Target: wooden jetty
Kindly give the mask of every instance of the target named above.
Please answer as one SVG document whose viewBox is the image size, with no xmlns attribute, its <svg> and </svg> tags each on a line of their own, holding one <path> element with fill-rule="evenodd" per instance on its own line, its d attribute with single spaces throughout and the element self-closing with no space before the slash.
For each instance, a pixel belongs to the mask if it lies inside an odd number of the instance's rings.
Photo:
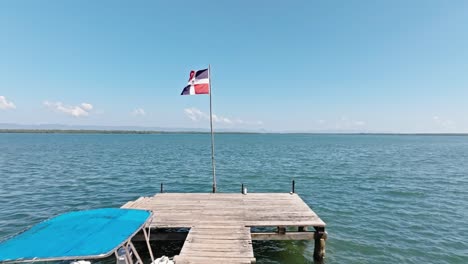
<svg viewBox="0 0 468 264">
<path fill-rule="evenodd" d="M 151 239 L 160 240 L 185 240 L 180 254 L 174 257 L 175 264 L 192 263 L 255 263 L 256 260 L 253 253 L 252 240 L 315 240 L 314 259 L 320 261 L 324 258 L 326 237 L 325 224 L 296 193 L 251 193 L 247 194 L 235 193 L 159 193 L 152 197 L 141 197 L 122 206 L 124 208 L 130 208 L 152 210 L 154 213 L 152 221 L 149 226 L 151 230 Z M 164 231 L 172 228 L 185 228 L 189 229 L 188 233 L 172 233 Z M 251 229 L 260 227 L 275 227 L 271 232 L 255 232 Z"/>
</svg>

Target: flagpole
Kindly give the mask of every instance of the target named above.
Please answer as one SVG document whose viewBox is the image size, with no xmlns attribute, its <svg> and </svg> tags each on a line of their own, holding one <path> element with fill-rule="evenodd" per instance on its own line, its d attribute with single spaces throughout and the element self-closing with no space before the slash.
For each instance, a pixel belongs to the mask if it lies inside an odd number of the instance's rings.
<svg viewBox="0 0 468 264">
<path fill-rule="evenodd" d="M 214 148 L 214 136 L 213 132 L 212 113 L 212 96 L 211 77 L 211 73 L 210 64 L 208 70 L 209 83 L 209 87 L 210 105 L 210 120 L 211 140 L 211 152 L 213 175 L 213 193 L 216 193 L 217 188 L 216 183 L 216 171 L 215 167 Z"/>
</svg>

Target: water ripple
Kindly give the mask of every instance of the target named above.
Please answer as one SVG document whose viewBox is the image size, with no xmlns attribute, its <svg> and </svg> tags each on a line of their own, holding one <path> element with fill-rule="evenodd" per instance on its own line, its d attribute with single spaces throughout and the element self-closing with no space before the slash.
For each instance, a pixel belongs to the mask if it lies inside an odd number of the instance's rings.
<svg viewBox="0 0 468 264">
<path fill-rule="evenodd" d="M 292 178 L 296 180 L 296 192 L 326 221 L 329 234 L 326 263 L 468 263 L 468 228 L 465 222 L 468 216 L 468 137 L 421 136 L 297 135 L 224 135 L 216 135 L 218 185 L 221 192 L 239 192 L 241 183 L 246 184 L 250 192 L 290 192 Z M 140 196 L 149 196 L 159 191 L 159 183 L 164 182 L 166 192 L 209 192 L 211 187 L 210 139 L 208 135 L 82 135 L 0 134 L 0 237 L 9 236 L 31 225 L 63 212 L 102 207 L 117 207 Z M 254 248 L 258 263 L 312 263 L 313 243 L 300 241 L 255 241 Z"/>
</svg>

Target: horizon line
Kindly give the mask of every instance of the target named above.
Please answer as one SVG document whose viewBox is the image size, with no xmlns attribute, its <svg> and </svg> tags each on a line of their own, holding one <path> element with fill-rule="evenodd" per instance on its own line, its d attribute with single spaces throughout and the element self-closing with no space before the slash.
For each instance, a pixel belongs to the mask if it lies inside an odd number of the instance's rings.
<svg viewBox="0 0 468 264">
<path fill-rule="evenodd" d="M 0 134 L 15 134 L 13 133 L 26 134 L 30 133 L 33 134 L 210 134 L 210 131 L 183 130 L 179 131 L 151 130 L 123 130 L 105 129 L 101 130 L 97 129 L 0 129 Z M 408 132 L 272 132 L 238 131 L 232 130 L 234 131 L 219 131 L 214 134 L 300 134 L 323 135 L 415 135 L 428 136 L 432 135 L 443 136 L 468 136 L 468 133 L 455 133 L 419 132 L 410 133 Z"/>
</svg>

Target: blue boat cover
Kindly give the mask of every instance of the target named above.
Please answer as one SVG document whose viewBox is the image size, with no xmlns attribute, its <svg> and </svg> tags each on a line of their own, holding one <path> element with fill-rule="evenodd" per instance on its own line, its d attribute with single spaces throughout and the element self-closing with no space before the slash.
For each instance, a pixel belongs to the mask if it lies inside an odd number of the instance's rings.
<svg viewBox="0 0 468 264">
<path fill-rule="evenodd" d="M 151 215 L 149 211 L 140 210 L 109 208 L 90 210 L 66 213 L 37 224 L 28 230 L 0 243 L 0 262 L 11 261 L 44 260 L 59 259 L 92 258 L 105 257 L 113 253 L 116 249 L 140 230 Z"/>
</svg>

